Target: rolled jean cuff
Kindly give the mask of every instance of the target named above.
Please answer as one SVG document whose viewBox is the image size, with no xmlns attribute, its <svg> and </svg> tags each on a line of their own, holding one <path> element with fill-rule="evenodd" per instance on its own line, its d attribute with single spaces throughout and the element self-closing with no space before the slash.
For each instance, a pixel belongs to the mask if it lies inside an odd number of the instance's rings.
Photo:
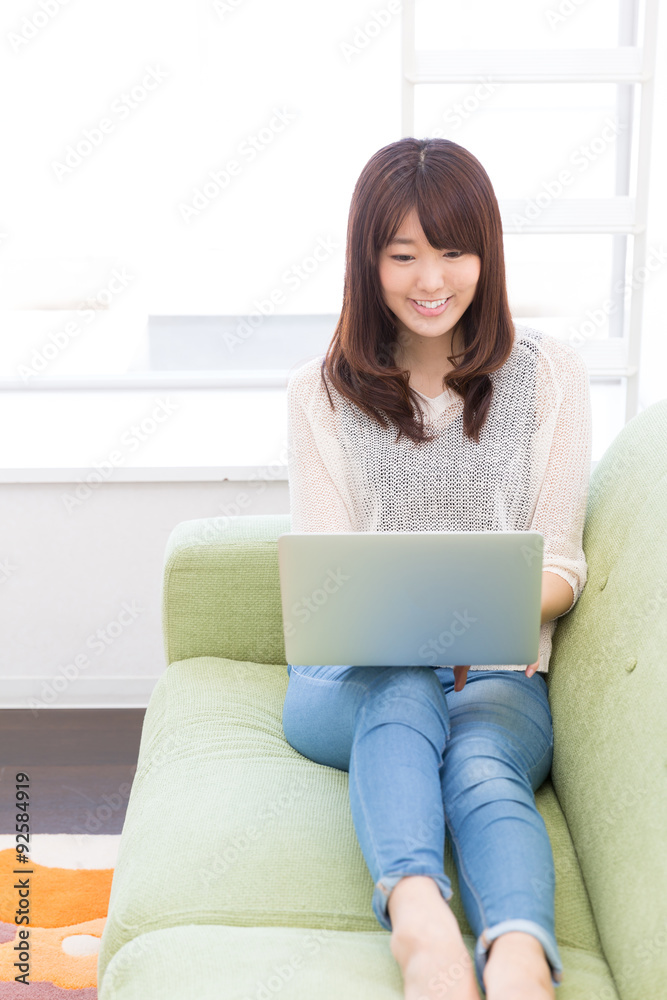
<svg viewBox="0 0 667 1000">
<path fill-rule="evenodd" d="M 488 959 L 488 951 L 492 941 L 502 934 L 511 931 L 522 931 L 531 934 L 539 940 L 543 947 L 551 970 L 552 984 L 556 987 L 560 985 L 562 978 L 562 964 L 555 939 L 541 926 L 535 922 L 523 919 L 515 919 L 501 922 L 493 927 L 484 930 L 477 940 L 474 952 L 475 967 L 480 988 L 485 992 L 482 975 Z"/>
<path fill-rule="evenodd" d="M 388 901 L 390 893 L 400 879 L 407 876 L 418 875 L 424 875 L 434 879 L 446 903 L 451 899 L 453 892 L 450 879 L 444 872 L 436 873 L 425 870 L 412 870 L 404 873 L 384 876 L 376 883 L 372 899 L 372 908 L 380 924 L 387 930 L 392 931 L 391 923 L 388 912 Z"/>
</svg>

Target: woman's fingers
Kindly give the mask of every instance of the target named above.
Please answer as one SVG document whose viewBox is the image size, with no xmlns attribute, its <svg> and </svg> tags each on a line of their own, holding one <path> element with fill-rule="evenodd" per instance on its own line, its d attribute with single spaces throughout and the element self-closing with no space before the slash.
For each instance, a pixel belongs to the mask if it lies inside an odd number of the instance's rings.
<svg viewBox="0 0 667 1000">
<path fill-rule="evenodd" d="M 539 659 L 527 667 L 525 672 L 527 677 L 531 677 L 537 669 L 539 665 Z"/>
<path fill-rule="evenodd" d="M 453 670 L 455 678 L 455 683 L 454 690 L 459 691 L 463 689 L 465 685 L 467 677 L 467 673 L 469 669 L 469 665 L 460 665 L 458 666 L 454 666 Z"/>
<path fill-rule="evenodd" d="M 459 691 L 464 688 L 467 678 L 467 673 L 469 669 L 469 665 L 459 665 L 453 667 L 455 682 L 454 690 Z M 526 677 L 532 677 L 539 665 L 539 659 L 528 666 L 525 671 Z"/>
</svg>

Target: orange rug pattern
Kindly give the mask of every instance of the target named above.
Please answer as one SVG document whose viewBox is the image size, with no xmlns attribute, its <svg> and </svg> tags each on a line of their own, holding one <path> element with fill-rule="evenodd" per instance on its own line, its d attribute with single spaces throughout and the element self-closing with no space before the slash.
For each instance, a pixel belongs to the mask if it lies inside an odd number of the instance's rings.
<svg viewBox="0 0 667 1000">
<path fill-rule="evenodd" d="M 100 940 L 105 923 L 114 868 L 63 867 L 38 863 L 39 851 L 34 849 L 28 864 L 17 864 L 15 849 L 0 850 L 0 1000 L 22 997 L 26 1000 L 97 1000 L 97 966 Z M 23 943 L 18 935 L 19 929 L 30 930 L 28 985 L 14 978 L 22 971 L 14 965 L 18 960 L 16 946 Z M 19 898 L 17 881 L 29 878 L 30 925 L 16 925 L 15 915 Z M 50 837 L 59 843 L 48 852 L 53 861 L 58 846 L 67 844 L 67 837 Z M 72 865 L 72 850 L 67 858 Z"/>
</svg>

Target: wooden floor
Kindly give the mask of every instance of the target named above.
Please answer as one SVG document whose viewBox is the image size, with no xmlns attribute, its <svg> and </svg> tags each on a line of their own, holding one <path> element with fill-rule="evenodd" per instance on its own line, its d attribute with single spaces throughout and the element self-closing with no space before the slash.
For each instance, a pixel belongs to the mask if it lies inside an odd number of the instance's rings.
<svg viewBox="0 0 667 1000">
<path fill-rule="evenodd" d="M 29 709 L 0 710 L 0 834 L 15 833 L 15 775 L 22 770 L 30 777 L 30 833 L 74 833 L 117 834 L 122 830 L 130 789 L 135 772 L 145 709 L 48 709 L 35 712 Z"/>
</svg>

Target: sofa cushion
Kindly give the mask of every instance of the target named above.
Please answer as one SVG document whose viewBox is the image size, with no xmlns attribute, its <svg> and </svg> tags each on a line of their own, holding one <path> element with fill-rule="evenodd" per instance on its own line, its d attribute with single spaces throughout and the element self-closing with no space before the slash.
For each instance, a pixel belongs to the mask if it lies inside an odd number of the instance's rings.
<svg viewBox="0 0 667 1000">
<path fill-rule="evenodd" d="M 138 763 L 123 829 L 99 961 L 99 982 L 113 956 L 135 938 L 182 924 L 304 928 L 357 933 L 366 942 L 368 933 L 390 935 L 379 926 L 371 908 L 373 883 L 357 840 L 350 812 L 347 772 L 312 762 L 289 745 L 282 729 L 282 708 L 288 683 L 286 664 L 264 664 L 204 656 L 171 664 L 156 685 L 144 720 Z M 600 944 L 566 824 L 549 779 L 535 797 L 551 838 L 556 862 L 556 933 L 560 945 L 601 958 Z M 461 906 L 450 841 L 446 838 L 445 866 L 455 891 L 451 904 L 464 934 L 472 934 Z M 539 883 L 535 891 L 552 891 L 552 885 Z"/>
<path fill-rule="evenodd" d="M 552 658 L 547 680 L 554 725 L 553 784 L 566 817 L 592 905 L 605 954 L 624 1000 L 643 1000 L 664 995 L 667 989 L 667 725 L 667 403 L 666 399 L 648 408 L 625 425 L 592 474 L 583 542 L 588 564 L 588 581 L 574 609 L 560 621 L 554 635 Z"/>
<path fill-rule="evenodd" d="M 403 1000 L 401 972 L 391 953 L 388 932 L 311 930 L 298 927 L 249 927 L 191 924 L 148 932 L 125 945 L 110 961 L 98 1000 L 146 1000 L 154 997 L 163 1000 L 182 1000 L 196 995 L 197 1000 L 272 1000 L 277 996 L 285 1000 Z M 619 1000 L 604 959 L 582 950 L 561 947 L 566 976 L 557 991 L 558 1000 Z M 464 943 L 472 961 L 474 938 L 465 934 Z M 454 966 L 451 977 L 461 976 Z"/>
</svg>

